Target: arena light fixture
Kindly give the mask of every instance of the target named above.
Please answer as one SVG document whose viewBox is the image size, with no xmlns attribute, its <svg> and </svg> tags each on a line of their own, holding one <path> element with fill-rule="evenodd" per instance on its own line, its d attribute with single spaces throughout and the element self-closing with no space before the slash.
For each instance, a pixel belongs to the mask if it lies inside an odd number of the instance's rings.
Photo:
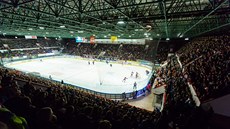
<svg viewBox="0 0 230 129">
<path fill-rule="evenodd" d="M 178 33 L 177 36 L 178 37 L 182 38 L 183 36 L 183 34 L 182 33 Z"/>
<path fill-rule="evenodd" d="M 104 39 L 105 38 L 108 36 L 104 35 Z"/>
<path fill-rule="evenodd" d="M 118 24 L 124 24 L 126 22 L 122 21 L 118 21 Z"/>
<path fill-rule="evenodd" d="M 38 28 L 43 30 L 44 28 L 45 27 L 40 27 Z"/>
<path fill-rule="evenodd" d="M 120 35 L 117 36 L 120 37 Z"/>
<path fill-rule="evenodd" d="M 144 33 L 145 36 L 147 36 L 151 35 L 151 33 Z"/>
<path fill-rule="evenodd" d="M 128 36 L 131 37 L 131 35 Z"/>
<path fill-rule="evenodd" d="M 70 33 L 75 33 L 72 31 L 70 31 Z"/>
<path fill-rule="evenodd" d="M 15 36 L 16 39 L 19 37 Z"/>
<path fill-rule="evenodd" d="M 146 25 L 146 28 L 152 28 L 152 26 L 150 25 Z"/>
<path fill-rule="evenodd" d="M 78 33 L 83 33 L 85 31 L 78 31 Z"/>
<path fill-rule="evenodd" d="M 178 32 L 177 37 L 180 37 L 181 33 L 179 33 Z"/>
<path fill-rule="evenodd" d="M 65 28 L 65 26 L 63 25 L 61 25 L 60 28 Z"/>
<path fill-rule="evenodd" d="M 189 40 L 189 38 L 185 38 L 185 40 Z"/>
<path fill-rule="evenodd" d="M 171 38 L 166 38 L 167 41 L 171 40 L 169 39 Z"/>
<path fill-rule="evenodd" d="M 160 36 L 160 34 L 157 34 L 157 36 Z"/>
<path fill-rule="evenodd" d="M 34 30 L 31 28 L 27 29 L 30 30 Z"/>
</svg>

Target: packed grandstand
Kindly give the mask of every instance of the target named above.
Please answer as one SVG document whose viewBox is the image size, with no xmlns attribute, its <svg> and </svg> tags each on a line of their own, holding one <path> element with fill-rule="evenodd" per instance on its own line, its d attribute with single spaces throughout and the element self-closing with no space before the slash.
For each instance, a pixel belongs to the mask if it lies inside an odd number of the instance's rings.
<svg viewBox="0 0 230 129">
<path fill-rule="evenodd" d="M 208 112 L 203 110 L 194 100 L 188 84 L 192 85 L 201 103 L 224 95 L 229 93 L 230 78 L 229 73 L 229 64 L 230 36 L 225 35 L 221 36 L 212 36 L 196 38 L 185 44 L 171 56 L 167 58 L 164 53 L 170 53 L 169 44 L 164 44 L 165 46 L 159 46 L 156 60 L 163 66 L 157 70 L 156 74 L 152 76 L 152 80 L 158 79 L 156 87 L 164 85 L 166 90 L 165 94 L 164 109 L 160 111 L 156 109 L 152 112 L 129 105 L 120 101 L 111 100 L 70 87 L 64 84 L 24 73 L 16 70 L 1 67 L 1 73 L 0 102 L 1 106 L 0 115 L 0 125 L 1 129 L 69 129 L 77 128 L 84 129 L 149 129 L 156 128 L 160 129 L 173 128 L 189 129 L 214 127 L 210 122 L 209 116 L 213 113 L 211 109 Z M 121 48 L 120 45 L 98 44 L 96 47 L 91 44 L 71 44 L 71 42 L 61 42 L 54 39 L 46 40 L 41 40 L 39 44 L 35 45 L 24 39 L 18 39 L 15 43 L 15 39 L 1 39 L 1 60 L 3 61 L 5 58 L 22 57 L 26 55 L 29 57 L 37 57 L 39 54 L 50 53 L 54 50 L 63 51 L 61 52 L 85 57 L 85 55 L 97 55 L 102 51 L 106 51 L 106 57 L 115 57 L 120 60 L 133 60 L 142 59 L 147 60 L 152 59 L 147 48 L 145 51 L 145 45 L 123 45 Z M 31 48 L 31 50 L 26 49 Z"/>
</svg>

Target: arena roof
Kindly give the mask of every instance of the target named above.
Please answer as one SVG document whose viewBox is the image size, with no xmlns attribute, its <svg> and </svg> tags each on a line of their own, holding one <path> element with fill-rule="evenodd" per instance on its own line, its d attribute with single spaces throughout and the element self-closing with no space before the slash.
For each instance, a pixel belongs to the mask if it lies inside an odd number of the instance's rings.
<svg viewBox="0 0 230 129">
<path fill-rule="evenodd" d="M 96 38 L 104 38 L 102 37 L 113 35 L 123 38 L 143 38 L 147 37 L 156 38 L 160 37 L 163 38 L 191 37 L 197 36 L 207 32 L 226 27 L 230 25 L 230 4 L 229 0 L 0 0 L 0 33 L 4 35 L 31 35 L 51 37 L 73 38 L 77 36 L 88 37 L 92 35 L 96 35 Z"/>
</svg>

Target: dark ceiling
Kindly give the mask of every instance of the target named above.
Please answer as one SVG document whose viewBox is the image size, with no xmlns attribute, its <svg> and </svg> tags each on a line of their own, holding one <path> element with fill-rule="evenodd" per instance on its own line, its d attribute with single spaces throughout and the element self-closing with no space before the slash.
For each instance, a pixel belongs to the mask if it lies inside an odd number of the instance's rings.
<svg viewBox="0 0 230 129">
<path fill-rule="evenodd" d="M 0 0 L 0 35 L 31 35 L 51 37 L 72 38 L 77 36 L 88 37 L 92 35 L 96 35 L 96 38 L 108 38 L 113 35 L 123 38 L 160 38 L 194 37 L 218 29 L 228 27 L 230 26 L 230 0 Z M 123 21 L 125 24 L 119 24 L 118 21 Z"/>
</svg>

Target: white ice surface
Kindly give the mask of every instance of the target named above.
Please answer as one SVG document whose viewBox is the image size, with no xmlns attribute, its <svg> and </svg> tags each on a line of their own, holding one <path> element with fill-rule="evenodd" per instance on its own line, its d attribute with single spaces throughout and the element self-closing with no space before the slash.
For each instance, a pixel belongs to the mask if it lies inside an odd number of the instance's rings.
<svg viewBox="0 0 230 129">
<path fill-rule="evenodd" d="M 63 80 L 65 84 L 66 83 L 74 85 L 99 92 L 105 93 L 118 94 L 125 92 L 128 93 L 134 91 L 133 86 L 134 82 L 137 82 L 137 90 L 144 88 L 148 82 L 150 77 L 146 75 L 147 68 L 139 66 L 125 65 L 114 63 L 113 62 L 112 67 L 104 62 L 95 62 L 94 66 L 92 63 L 89 66 L 87 60 L 81 60 L 74 58 L 47 58 L 42 61 L 35 59 L 37 60 L 23 61 L 15 62 L 6 64 L 5 66 L 11 68 L 26 72 L 38 72 L 43 77 L 48 78 L 50 74 L 53 79 L 59 81 Z M 132 70 L 134 73 L 134 77 L 136 72 L 139 72 L 140 78 L 130 77 Z M 126 82 L 122 82 L 124 76 L 128 78 Z M 99 85 L 101 81 L 102 85 Z"/>
</svg>

